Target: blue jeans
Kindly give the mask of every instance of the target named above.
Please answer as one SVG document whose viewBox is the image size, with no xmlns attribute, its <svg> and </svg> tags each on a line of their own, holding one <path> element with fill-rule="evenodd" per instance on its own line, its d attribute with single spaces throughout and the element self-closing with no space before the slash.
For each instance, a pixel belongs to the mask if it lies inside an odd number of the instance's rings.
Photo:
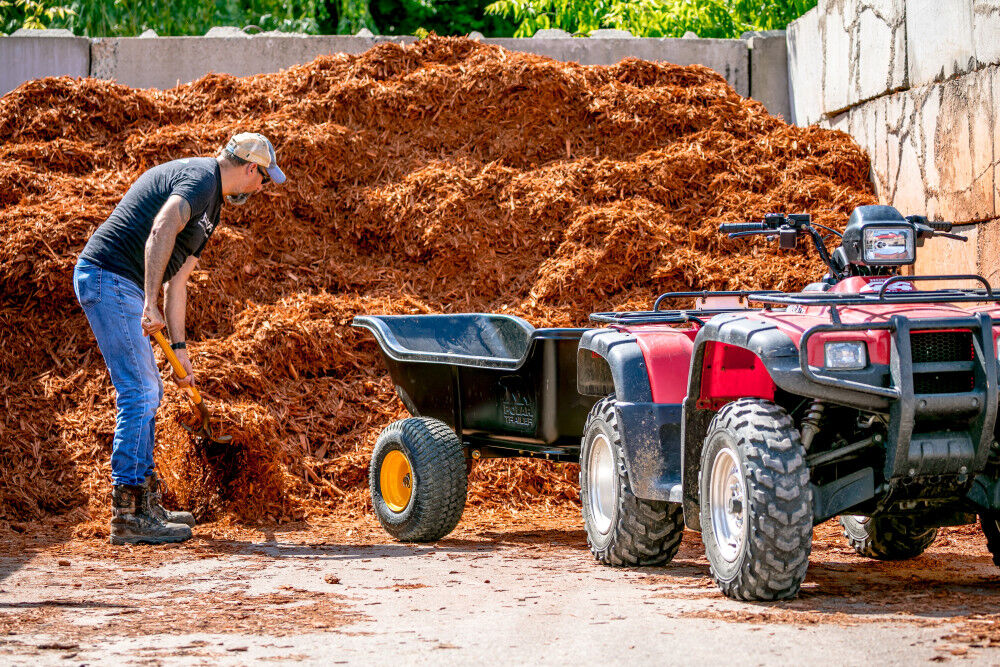
<svg viewBox="0 0 1000 667">
<path fill-rule="evenodd" d="M 74 272 L 74 290 L 92 329 L 116 390 L 117 411 L 111 461 L 113 484 L 141 485 L 153 470 L 153 454 L 155 430 L 155 415 L 163 395 L 163 387 L 149 338 L 142 332 L 141 323 L 144 301 L 144 292 L 129 279 L 106 270 L 82 258 L 77 263 Z"/>
</svg>

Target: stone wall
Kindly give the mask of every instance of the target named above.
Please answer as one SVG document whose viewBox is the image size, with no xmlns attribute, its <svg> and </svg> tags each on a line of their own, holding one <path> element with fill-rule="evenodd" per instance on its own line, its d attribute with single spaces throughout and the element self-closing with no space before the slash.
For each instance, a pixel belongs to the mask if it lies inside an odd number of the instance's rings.
<svg viewBox="0 0 1000 667">
<path fill-rule="evenodd" d="M 150 37 L 85 39 L 76 38 L 0 37 L 0 94 L 8 92 L 27 79 L 51 75 L 94 76 L 136 87 L 167 88 L 194 80 L 212 71 L 240 76 L 271 72 L 310 61 L 320 54 L 361 53 L 380 42 L 412 43 L 415 37 L 337 36 L 312 36 L 275 33 L 248 35 L 239 30 L 214 28 L 206 37 Z M 623 31 L 597 31 L 589 38 L 575 38 L 559 30 L 545 30 L 528 39 L 482 39 L 484 43 L 498 44 L 510 50 L 533 53 L 564 61 L 592 65 L 614 64 L 628 57 L 686 65 L 702 64 L 722 74 L 738 93 L 761 101 L 773 113 L 789 118 L 787 69 L 783 33 L 750 33 L 743 39 L 665 39 L 635 38 Z M 80 52 L 78 61 L 68 64 L 59 58 L 63 42 Z M 40 31 L 23 31 L 33 35 Z"/>
<path fill-rule="evenodd" d="M 818 6 L 788 27 L 787 36 L 792 117 L 798 125 L 817 123 L 849 133 L 872 157 L 872 178 L 881 201 L 903 211 L 958 223 L 969 242 L 934 240 L 921 254 L 916 271 L 940 273 L 980 273 L 993 280 L 1000 279 L 1000 71 L 1000 0 L 820 0 Z"/>
</svg>

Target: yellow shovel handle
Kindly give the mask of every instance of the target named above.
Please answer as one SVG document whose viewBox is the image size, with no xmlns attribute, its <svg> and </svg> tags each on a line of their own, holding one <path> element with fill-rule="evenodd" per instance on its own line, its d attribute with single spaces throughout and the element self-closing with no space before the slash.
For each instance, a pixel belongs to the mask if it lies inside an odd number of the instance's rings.
<svg viewBox="0 0 1000 667">
<path fill-rule="evenodd" d="M 159 344 L 172 368 L 176 376 L 181 379 L 185 378 L 187 374 L 185 370 L 181 365 L 178 358 L 161 331 L 158 331 L 153 334 L 153 339 Z M 195 405 L 201 404 L 202 399 L 196 387 L 193 386 L 183 387 Z"/>
</svg>

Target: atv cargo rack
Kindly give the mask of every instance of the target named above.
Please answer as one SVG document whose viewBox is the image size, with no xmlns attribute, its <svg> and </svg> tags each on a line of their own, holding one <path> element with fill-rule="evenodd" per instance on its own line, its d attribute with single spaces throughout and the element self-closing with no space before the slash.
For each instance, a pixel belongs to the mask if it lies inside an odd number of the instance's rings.
<svg viewBox="0 0 1000 667">
<path fill-rule="evenodd" d="M 686 298 L 694 298 L 706 301 L 710 298 L 737 298 L 741 301 L 748 301 L 754 296 L 761 297 L 783 295 L 780 291 L 760 290 L 762 291 L 698 291 L 665 293 L 656 298 L 652 311 L 599 312 L 590 315 L 590 320 L 597 322 L 622 325 L 655 324 L 675 324 L 693 322 L 703 326 L 704 318 L 726 313 L 741 312 L 754 309 L 748 306 L 740 307 L 730 307 L 660 310 L 663 301 Z M 771 307 L 766 305 L 765 310 Z"/>
<path fill-rule="evenodd" d="M 766 294 L 758 292 L 747 295 L 747 301 L 763 304 L 765 308 L 772 306 L 829 306 L 831 319 L 836 324 L 841 323 L 837 307 L 880 304 L 953 303 L 972 303 L 979 302 L 1000 303 L 1000 295 L 995 294 L 988 281 L 983 276 L 972 274 L 960 275 L 910 276 L 894 276 L 885 281 L 877 293 L 849 293 L 805 292 L 794 294 L 779 293 Z M 886 288 L 895 283 L 945 280 L 974 280 L 983 284 L 985 289 L 953 288 L 925 291 L 888 292 Z"/>
</svg>

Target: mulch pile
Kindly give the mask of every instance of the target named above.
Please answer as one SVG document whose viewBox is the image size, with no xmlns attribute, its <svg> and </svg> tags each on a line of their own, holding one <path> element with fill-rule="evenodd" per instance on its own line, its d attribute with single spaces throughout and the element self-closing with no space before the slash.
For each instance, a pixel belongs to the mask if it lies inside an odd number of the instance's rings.
<svg viewBox="0 0 1000 667">
<path fill-rule="evenodd" d="M 594 310 L 644 308 L 663 290 L 752 288 L 798 289 L 823 270 L 811 252 L 783 252 L 762 243 L 731 242 L 716 233 L 718 223 L 758 219 L 767 211 L 810 211 L 820 223 L 841 227 L 854 206 L 873 202 L 868 158 L 844 133 L 788 126 L 737 94 L 709 68 L 627 60 L 615 66 L 585 68 L 463 39 L 433 37 L 405 47 L 384 43 L 359 56 L 334 55 L 276 74 L 242 78 L 216 74 L 167 91 L 138 90 L 96 79 L 49 78 L 26 83 L 0 100 L 0 442 L 0 520 L 15 522 L 73 510 L 96 526 L 107 517 L 110 493 L 109 460 L 114 418 L 113 387 L 72 289 L 72 266 L 87 239 L 142 171 L 165 160 L 213 153 L 236 131 L 261 131 L 273 140 L 289 181 L 252 198 L 246 207 L 228 207 L 189 287 L 188 339 L 197 374 L 220 431 L 235 437 L 230 451 L 210 460 L 178 425 L 192 413 L 182 394 L 169 389 L 158 419 L 158 465 L 174 500 L 203 516 L 278 520 L 365 509 L 368 451 L 383 426 L 404 414 L 370 336 L 348 325 L 355 314 L 491 311 L 519 314 L 538 326 L 581 325 Z M 576 466 L 526 461 L 497 461 L 477 465 L 469 500 L 473 506 L 554 502 L 575 498 Z"/>
</svg>

